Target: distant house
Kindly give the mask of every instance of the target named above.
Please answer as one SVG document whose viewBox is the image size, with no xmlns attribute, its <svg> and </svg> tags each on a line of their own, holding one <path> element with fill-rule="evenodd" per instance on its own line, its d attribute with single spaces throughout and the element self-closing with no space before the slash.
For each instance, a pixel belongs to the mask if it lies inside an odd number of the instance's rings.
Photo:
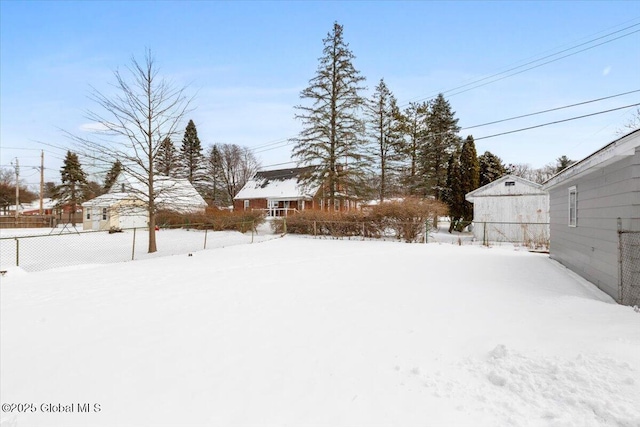
<svg viewBox="0 0 640 427">
<path fill-rule="evenodd" d="M 21 215 L 36 215 L 40 214 L 40 201 L 39 199 L 31 203 L 22 205 Z M 50 198 L 43 198 L 42 203 L 42 215 L 52 215 L 56 207 L 56 201 Z"/>
<path fill-rule="evenodd" d="M 551 240 L 550 256 L 578 274 L 590 281 L 619 302 L 625 304 L 640 304 L 640 129 L 615 140 L 589 156 L 565 169 L 545 182 L 542 187 L 550 193 Z"/>
<path fill-rule="evenodd" d="M 322 182 L 314 181 L 303 183 L 305 175 L 312 171 L 313 167 L 304 167 L 302 168 L 292 168 L 257 172 L 253 178 L 247 182 L 234 198 L 234 210 L 238 211 L 247 210 L 264 210 L 269 217 L 284 216 L 292 213 L 310 209 L 329 209 L 329 202 L 325 194 L 329 194 L 324 187 Z M 332 209 L 342 211 L 347 210 L 356 206 L 355 200 L 342 193 L 338 193 Z"/>
<path fill-rule="evenodd" d="M 118 177 L 108 193 L 83 203 L 83 230 L 108 230 L 113 227 L 122 229 L 148 226 L 148 217 L 146 189 L 146 185 L 129 175 L 122 173 Z M 207 206 L 205 201 L 188 180 L 155 175 L 154 190 L 157 194 L 155 201 L 158 210 L 168 210 L 183 213 L 203 212 Z"/>
<path fill-rule="evenodd" d="M 506 175 L 465 195 L 465 199 L 474 204 L 473 232 L 476 239 L 485 242 L 509 242 L 525 244 L 529 246 L 548 246 L 549 234 L 549 218 L 548 213 L 549 199 L 548 194 L 541 185 L 513 175 Z"/>
</svg>

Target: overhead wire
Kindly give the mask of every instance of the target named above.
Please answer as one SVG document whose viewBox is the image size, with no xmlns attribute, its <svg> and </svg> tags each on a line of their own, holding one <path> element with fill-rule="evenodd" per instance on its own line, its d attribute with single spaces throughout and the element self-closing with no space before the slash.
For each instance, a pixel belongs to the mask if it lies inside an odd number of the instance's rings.
<svg viewBox="0 0 640 427">
<path fill-rule="evenodd" d="M 536 63 L 589 44 L 602 39 L 636 27 L 640 26 L 640 22 L 589 40 L 551 54 L 508 69 L 454 88 L 440 92 L 444 94 L 449 92 L 449 96 L 457 95 L 525 72 L 597 47 L 631 35 L 640 32 L 640 29 L 636 30 L 585 48 L 551 60 L 538 64 Z M 631 91 L 625 93 L 603 98 L 570 105 L 542 111 L 525 115 L 503 119 L 488 123 L 465 128 L 468 129 L 502 122 L 553 111 L 557 110 L 599 101 L 636 92 L 638 91 Z M 258 154 L 277 149 L 283 148 L 292 144 L 292 137 L 279 139 L 272 142 L 257 146 L 251 149 L 254 154 Z M 416 99 L 419 101 L 430 99 L 437 95 Z M 523 70 L 518 70 L 531 64 L 537 64 Z M 490 78 L 502 76 L 502 77 L 485 82 Z M 502 75 L 516 70 L 520 71 L 514 73 Z M 404 106 L 409 105 L 409 102 L 399 105 Z M 467 88 L 461 91 L 453 92 L 458 89 L 462 89 Z M 483 82 L 482 84 L 475 84 Z M 472 85 L 476 85 L 469 88 Z"/>
<path fill-rule="evenodd" d="M 542 127 L 565 122 L 579 119 L 593 116 L 619 110 L 636 106 L 640 105 L 640 103 L 633 104 L 588 114 L 555 121 L 545 123 L 541 124 L 518 129 L 499 133 L 482 137 L 474 138 L 474 140 L 481 140 L 524 131 Z"/>
<path fill-rule="evenodd" d="M 445 90 L 429 96 L 420 98 L 411 98 L 412 101 L 417 102 L 432 99 L 440 93 L 446 94 L 487 80 L 538 62 L 556 56 L 574 49 L 604 38 L 635 27 L 640 26 L 640 22 L 626 27 L 620 30 L 612 32 L 603 36 L 595 38 L 583 43 L 578 44 L 568 48 L 523 64 L 470 82 L 466 84 L 455 87 L 451 89 Z M 505 79 L 513 76 L 568 57 L 602 45 L 631 35 L 640 31 L 639 29 L 631 32 L 603 42 L 555 59 L 525 69 L 482 84 L 474 86 L 470 88 L 448 95 L 453 96 L 477 88 L 484 86 L 491 83 Z M 409 105 L 409 102 L 398 105 L 403 106 Z"/>
</svg>

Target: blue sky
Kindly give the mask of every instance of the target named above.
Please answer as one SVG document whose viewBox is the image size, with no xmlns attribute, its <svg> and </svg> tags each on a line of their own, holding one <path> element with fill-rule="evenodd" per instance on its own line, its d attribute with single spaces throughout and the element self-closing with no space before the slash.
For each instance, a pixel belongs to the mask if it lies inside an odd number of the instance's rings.
<svg viewBox="0 0 640 427">
<path fill-rule="evenodd" d="M 61 129 L 78 134 L 89 123 L 84 112 L 99 109 L 89 98 L 90 85 L 109 95 L 114 71 L 129 64 L 132 56 L 142 60 L 146 47 L 152 50 L 162 74 L 195 95 L 192 113 L 202 144 L 235 143 L 253 148 L 264 167 L 290 161 L 290 146 L 283 144 L 263 145 L 295 136 L 300 129 L 293 106 L 300 103 L 299 94 L 315 74 L 323 40 L 335 20 L 344 26 L 344 36 L 356 57 L 353 65 L 367 78 L 368 96 L 382 77 L 403 107 L 410 101 L 426 100 L 444 91 L 462 128 L 640 89 L 640 1 L 503 2 L 210 2 L 0 1 L 0 164 L 6 168 L 16 156 L 22 166 L 22 175 L 29 184 L 38 184 L 39 150 L 45 149 L 45 179 L 57 181 L 65 147 L 73 148 Z M 636 107 L 499 137 L 480 139 L 485 136 L 633 104 L 640 102 L 640 92 L 583 106 L 460 132 L 474 135 L 479 154 L 488 149 L 508 163 L 528 163 L 537 168 L 563 155 L 579 160 L 617 137 L 616 132 L 629 120 Z M 456 88 L 512 68 L 519 73 L 479 87 Z"/>
</svg>

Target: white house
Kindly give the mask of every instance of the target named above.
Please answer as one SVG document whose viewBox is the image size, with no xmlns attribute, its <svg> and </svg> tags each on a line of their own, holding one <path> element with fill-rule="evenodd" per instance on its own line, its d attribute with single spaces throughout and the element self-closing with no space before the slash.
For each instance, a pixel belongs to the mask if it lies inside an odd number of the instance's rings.
<svg viewBox="0 0 640 427">
<path fill-rule="evenodd" d="M 547 192 L 543 190 L 541 185 L 513 175 L 506 175 L 465 195 L 466 200 L 474 204 L 474 237 L 484 242 L 514 242 L 536 247 L 543 246 L 548 246 L 549 234 L 549 197 Z"/>
<path fill-rule="evenodd" d="M 122 173 L 118 177 L 108 193 L 83 203 L 83 230 L 108 230 L 113 227 L 122 229 L 140 227 L 146 227 L 148 223 L 146 184 L 127 174 Z M 155 202 L 158 210 L 169 210 L 181 213 L 188 213 L 203 212 L 207 206 L 205 201 L 188 180 L 156 175 L 154 182 Z"/>
</svg>

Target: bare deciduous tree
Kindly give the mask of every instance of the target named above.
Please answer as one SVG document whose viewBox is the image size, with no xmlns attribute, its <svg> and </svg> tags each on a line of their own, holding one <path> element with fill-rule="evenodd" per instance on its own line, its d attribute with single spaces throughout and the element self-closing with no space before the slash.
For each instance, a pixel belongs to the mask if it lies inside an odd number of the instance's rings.
<svg viewBox="0 0 640 427">
<path fill-rule="evenodd" d="M 217 182 L 221 182 L 228 197 L 226 203 L 233 204 L 233 197 L 239 192 L 249 179 L 253 177 L 259 168 L 259 164 L 250 148 L 240 146 L 235 144 L 217 144 L 210 150 L 209 161 L 211 164 L 209 170 L 216 171 L 217 176 L 213 177 Z"/>
<path fill-rule="evenodd" d="M 630 118 L 624 124 L 622 128 L 617 131 L 617 134 L 625 134 L 635 130 L 640 129 L 640 108 L 636 108 L 636 110 L 632 113 Z"/>
<path fill-rule="evenodd" d="M 161 191 L 155 186 L 154 167 L 162 141 L 177 135 L 192 100 L 185 93 L 186 87 L 178 87 L 173 83 L 159 76 L 159 71 L 150 50 L 147 50 L 143 63 L 133 57 L 125 75 L 118 70 L 115 71 L 114 94 L 103 93 L 93 87 L 90 97 L 98 106 L 100 111 L 88 111 L 86 116 L 98 126 L 92 137 L 82 137 L 75 135 L 70 135 L 82 148 L 85 156 L 109 164 L 117 160 L 121 162 L 123 171 L 139 182 L 143 190 L 139 198 L 145 202 L 149 218 L 149 234 L 148 253 L 157 251 L 155 230 L 157 206 L 156 201 Z"/>
</svg>

